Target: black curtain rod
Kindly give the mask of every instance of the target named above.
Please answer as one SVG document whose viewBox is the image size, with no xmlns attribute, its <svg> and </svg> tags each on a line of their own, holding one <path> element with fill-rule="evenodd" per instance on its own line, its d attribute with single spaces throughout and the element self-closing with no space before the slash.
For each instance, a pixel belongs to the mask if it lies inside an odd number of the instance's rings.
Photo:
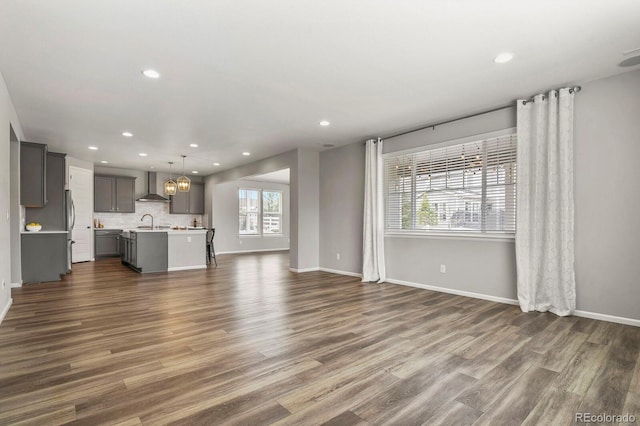
<svg viewBox="0 0 640 426">
<path fill-rule="evenodd" d="M 379 138 L 383 140 L 387 140 L 415 132 L 431 128 L 435 130 L 435 127 L 454 122 L 502 110 L 515 107 L 517 101 L 514 101 L 508 104 L 479 112 L 443 121 L 423 126 L 409 130 Z M 571 93 L 576 93 L 581 90 L 581 86 L 574 86 L 569 89 Z M 534 101 L 534 97 L 530 97 L 529 99 L 524 100 L 525 104 Z M 556 91 L 559 89 L 553 89 L 550 91 Z"/>
<path fill-rule="evenodd" d="M 451 119 L 444 121 L 431 124 L 399 133 L 395 134 L 389 136 L 381 137 L 382 140 L 386 140 L 394 138 L 415 132 L 431 128 L 435 129 L 436 126 L 439 126 L 453 122 L 478 116 L 505 109 L 515 107 L 515 103 L 509 103 L 511 104 L 501 106 L 480 112 Z"/>
</svg>

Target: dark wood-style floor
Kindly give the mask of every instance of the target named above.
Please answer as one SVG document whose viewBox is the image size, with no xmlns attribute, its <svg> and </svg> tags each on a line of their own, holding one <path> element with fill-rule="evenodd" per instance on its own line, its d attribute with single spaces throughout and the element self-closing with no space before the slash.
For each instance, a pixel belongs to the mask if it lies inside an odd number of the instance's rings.
<svg viewBox="0 0 640 426">
<path fill-rule="evenodd" d="M 0 328 L 0 424 L 192 424 L 419 424 L 571 424 L 576 412 L 640 415 L 640 328 L 574 317 L 560 318 L 552 314 L 521 313 L 517 307 L 390 284 L 361 284 L 358 279 L 320 272 L 295 274 L 288 271 L 288 253 L 219 256 L 218 269 L 140 275 L 122 267 L 116 259 L 75 265 L 73 273 L 61 282 L 30 285 L 13 291 L 14 304 Z"/>
</svg>

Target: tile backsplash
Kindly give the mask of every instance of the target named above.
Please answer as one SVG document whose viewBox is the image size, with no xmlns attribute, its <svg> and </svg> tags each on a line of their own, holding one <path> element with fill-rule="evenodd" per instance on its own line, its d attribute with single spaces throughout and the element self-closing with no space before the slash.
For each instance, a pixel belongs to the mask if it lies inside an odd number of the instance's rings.
<svg viewBox="0 0 640 426">
<path fill-rule="evenodd" d="M 147 213 L 152 215 L 154 219 L 154 225 L 188 226 L 192 226 L 195 218 L 197 222 L 197 226 L 203 226 L 206 221 L 206 215 L 170 214 L 170 203 L 148 202 L 136 202 L 136 213 L 93 213 L 94 220 L 98 218 L 105 228 L 118 229 L 123 229 L 134 228 L 141 225 L 151 225 L 150 218 L 145 218 L 143 223 L 140 219 L 143 215 Z"/>
</svg>

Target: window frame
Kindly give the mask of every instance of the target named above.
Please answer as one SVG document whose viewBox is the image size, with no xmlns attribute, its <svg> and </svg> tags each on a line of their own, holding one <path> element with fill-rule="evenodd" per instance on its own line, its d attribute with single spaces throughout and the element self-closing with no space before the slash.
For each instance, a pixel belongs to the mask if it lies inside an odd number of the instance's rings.
<svg viewBox="0 0 640 426">
<path fill-rule="evenodd" d="M 238 209 L 237 213 L 238 221 L 241 214 L 240 209 L 240 191 L 251 191 L 258 192 L 258 199 L 259 205 L 257 213 L 257 233 L 244 234 L 240 232 L 240 223 L 238 222 L 238 229 L 237 229 L 239 237 L 247 237 L 252 238 L 261 237 L 262 229 L 261 225 L 262 217 L 262 191 L 260 188 L 238 187 L 237 191 L 237 195 Z"/>
<path fill-rule="evenodd" d="M 237 197 L 238 207 L 237 216 L 239 221 L 241 212 L 240 209 L 240 191 L 253 191 L 258 192 L 258 197 L 259 203 L 257 223 L 257 233 L 247 234 L 240 233 L 240 224 L 238 221 L 238 236 L 241 238 L 252 238 L 275 237 L 280 237 L 284 235 L 284 228 L 283 224 L 284 220 L 284 190 L 275 189 L 244 187 L 239 186 L 237 189 Z M 264 192 L 272 192 L 280 194 L 280 210 L 279 214 L 280 220 L 280 233 L 264 233 L 264 197 Z"/>
<path fill-rule="evenodd" d="M 516 231 L 512 232 L 476 232 L 454 231 L 453 232 L 432 230 L 402 229 L 391 229 L 387 227 L 387 211 L 386 207 L 389 193 L 385 176 L 384 200 L 385 204 L 384 233 L 385 237 L 414 238 L 454 239 L 469 240 L 504 241 L 511 242 L 515 241 L 515 237 Z M 517 134 L 517 127 L 511 127 L 505 129 L 454 139 L 402 150 L 384 153 L 382 157 L 384 163 L 388 159 L 436 149 L 442 148 L 495 138 Z M 416 180 L 412 178 L 411 187 L 411 205 L 415 205 L 416 191 Z M 486 181 L 482 188 L 483 195 L 486 192 Z M 412 217 L 413 222 L 415 222 L 415 213 Z M 412 227 L 415 227 L 415 223 L 412 223 Z"/>
<path fill-rule="evenodd" d="M 264 189 L 264 187 L 261 191 L 261 228 L 261 234 L 263 237 L 280 236 L 284 235 L 283 224 L 284 207 L 283 205 L 284 195 L 284 191 L 280 190 L 272 189 Z M 264 206 L 264 193 L 266 192 L 279 193 L 279 214 L 278 212 L 280 227 L 280 232 L 276 233 L 264 233 L 264 217 L 265 213 Z M 268 214 L 274 214 L 269 212 Z"/>
</svg>

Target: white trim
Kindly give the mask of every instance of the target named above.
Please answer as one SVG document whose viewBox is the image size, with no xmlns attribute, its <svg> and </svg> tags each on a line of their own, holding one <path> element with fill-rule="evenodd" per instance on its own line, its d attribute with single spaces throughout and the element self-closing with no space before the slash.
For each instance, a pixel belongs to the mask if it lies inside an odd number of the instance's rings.
<svg viewBox="0 0 640 426">
<path fill-rule="evenodd" d="M 515 243 L 515 234 L 504 234 L 482 233 L 458 233 L 456 232 L 446 233 L 410 231 L 389 231 L 385 231 L 385 238 L 427 238 L 453 240 L 491 241 L 494 242 L 508 242 Z"/>
<path fill-rule="evenodd" d="M 321 267 L 319 267 L 319 270 L 325 272 L 342 275 L 351 276 L 361 278 L 362 274 L 361 273 L 357 273 L 346 271 L 332 269 Z"/>
<path fill-rule="evenodd" d="M 11 307 L 13 300 L 12 298 L 9 298 L 8 303 L 0 314 L 0 322 L 1 324 L 3 320 L 8 312 L 10 307 Z"/>
<path fill-rule="evenodd" d="M 22 282 L 18 283 L 10 283 L 10 288 L 18 288 L 22 287 Z"/>
<path fill-rule="evenodd" d="M 318 267 L 313 267 L 309 268 L 304 268 L 300 269 L 290 268 L 289 269 L 290 272 L 299 273 L 311 272 L 315 271 L 319 271 L 321 269 Z"/>
<path fill-rule="evenodd" d="M 383 159 L 424 151 L 434 149 L 460 144 L 485 140 L 513 134 L 517 133 L 517 127 L 510 127 L 510 128 L 484 133 L 436 143 L 423 145 L 413 148 L 397 151 L 393 151 L 383 154 Z"/>
<path fill-rule="evenodd" d="M 207 265 L 205 263 L 204 265 L 184 266 L 177 267 L 173 267 L 167 268 L 167 271 L 171 272 L 172 271 L 191 270 L 198 269 L 206 269 L 207 267 Z"/>
<path fill-rule="evenodd" d="M 485 300 L 495 302 L 513 305 L 519 305 L 518 300 L 500 297 L 477 293 L 454 289 L 423 284 L 389 278 L 387 278 L 385 282 L 389 283 L 402 285 L 451 294 Z"/>
<path fill-rule="evenodd" d="M 640 327 L 640 319 L 635 319 L 604 314 L 591 312 L 587 311 L 577 310 L 572 314 L 576 316 L 598 320 Z"/>
<path fill-rule="evenodd" d="M 248 253 L 261 252 L 282 251 L 286 251 L 291 249 L 287 247 L 288 248 L 281 248 L 259 249 L 242 250 L 236 251 L 226 251 L 220 252 L 216 251 L 216 255 L 225 254 L 235 254 Z"/>
</svg>

